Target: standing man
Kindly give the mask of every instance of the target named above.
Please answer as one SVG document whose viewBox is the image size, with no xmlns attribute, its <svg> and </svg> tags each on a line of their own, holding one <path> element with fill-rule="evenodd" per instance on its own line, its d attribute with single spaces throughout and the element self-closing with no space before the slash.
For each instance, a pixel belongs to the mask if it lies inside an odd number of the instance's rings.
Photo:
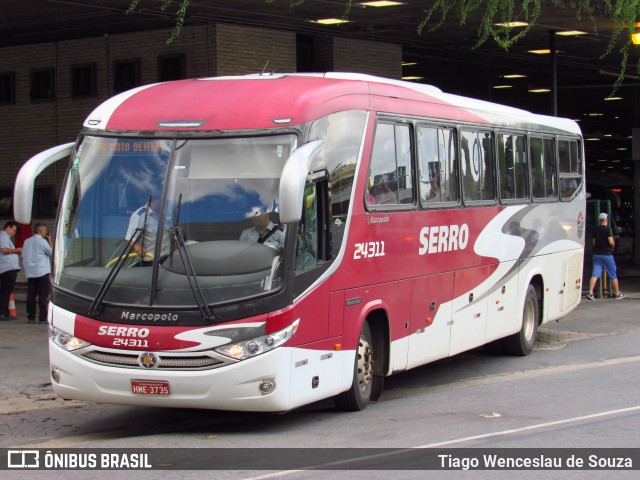
<svg viewBox="0 0 640 480">
<path fill-rule="evenodd" d="M 22 250 L 22 255 L 25 272 L 28 281 L 27 302 L 27 314 L 29 323 L 35 323 L 36 313 L 36 298 L 39 309 L 39 323 L 47 323 L 48 308 L 48 304 L 51 286 L 50 280 L 52 248 L 50 236 L 45 225 L 41 223 L 37 223 L 34 228 L 34 235 L 25 241 Z"/>
<path fill-rule="evenodd" d="M 613 257 L 613 251 L 615 244 L 612 232 L 608 225 L 608 215 L 605 213 L 600 213 L 599 218 L 599 224 L 594 231 L 593 244 L 593 264 L 592 275 L 590 279 L 589 292 L 586 299 L 595 300 L 593 293 L 597 281 L 601 276 L 604 268 L 609 276 L 613 292 L 613 297 L 619 300 L 627 296 L 619 290 L 615 261 Z"/>
<path fill-rule="evenodd" d="M 15 248 L 12 238 L 16 233 L 19 225 L 14 221 L 9 221 L 5 223 L 3 230 L 0 233 L 0 321 L 6 321 L 15 319 L 17 317 L 9 315 L 9 301 L 14 288 L 18 272 L 20 271 L 19 256 L 22 250 L 21 248 Z"/>
</svg>

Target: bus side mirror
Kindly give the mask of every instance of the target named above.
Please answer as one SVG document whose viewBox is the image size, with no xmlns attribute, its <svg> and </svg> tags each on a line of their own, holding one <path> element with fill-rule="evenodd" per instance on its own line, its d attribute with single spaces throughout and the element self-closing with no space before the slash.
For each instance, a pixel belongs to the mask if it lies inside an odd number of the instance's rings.
<svg viewBox="0 0 640 480">
<path fill-rule="evenodd" d="M 14 193 L 14 217 L 17 222 L 23 224 L 30 224 L 34 192 L 35 179 L 42 171 L 52 164 L 64 158 L 68 158 L 76 143 L 68 143 L 53 147 L 37 154 L 28 160 L 21 168 L 16 178 Z"/>
<path fill-rule="evenodd" d="M 279 193 L 279 214 L 280 222 L 284 224 L 292 223 L 300 221 L 304 197 L 304 190 L 306 181 L 312 162 L 319 152 L 323 142 L 320 140 L 316 140 L 303 145 L 295 150 L 287 160 L 284 166 L 280 180 Z"/>
</svg>

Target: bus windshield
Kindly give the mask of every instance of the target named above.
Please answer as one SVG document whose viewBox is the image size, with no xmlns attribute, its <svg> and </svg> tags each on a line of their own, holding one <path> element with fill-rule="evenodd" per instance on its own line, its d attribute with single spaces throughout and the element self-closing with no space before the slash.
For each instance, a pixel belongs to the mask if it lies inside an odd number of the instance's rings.
<svg viewBox="0 0 640 480">
<path fill-rule="evenodd" d="M 298 143 L 294 133 L 269 136 L 209 139 L 154 139 L 87 136 L 83 138 L 72 161 L 61 205 L 57 242 L 54 280 L 62 288 L 93 299 L 107 283 L 103 301 L 118 304 L 182 306 L 193 305 L 195 289 L 202 293 L 207 304 L 226 302 L 265 293 L 280 288 L 282 258 L 285 247 L 285 227 L 278 223 L 278 187 L 283 165 Z"/>
</svg>

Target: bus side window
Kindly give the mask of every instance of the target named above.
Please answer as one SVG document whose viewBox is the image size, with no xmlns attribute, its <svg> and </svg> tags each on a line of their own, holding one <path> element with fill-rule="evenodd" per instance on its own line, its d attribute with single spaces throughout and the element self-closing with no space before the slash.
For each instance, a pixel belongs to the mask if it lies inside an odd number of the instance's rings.
<svg viewBox="0 0 640 480">
<path fill-rule="evenodd" d="M 424 127 L 418 127 L 418 146 L 419 192 L 421 204 L 430 204 L 441 202 L 457 201 L 458 197 L 457 190 L 457 172 L 455 168 L 455 145 L 453 131 L 449 129 Z"/>
<path fill-rule="evenodd" d="M 558 140 L 558 147 L 559 172 L 560 178 L 560 193 L 562 199 L 570 199 L 578 189 L 582 182 L 582 167 L 579 155 L 578 142 L 574 140 Z"/>
<path fill-rule="evenodd" d="M 442 165 L 441 187 L 443 192 L 442 200 L 445 201 L 457 202 L 459 199 L 459 170 L 457 158 L 457 149 L 455 131 L 451 129 L 444 129 L 439 132 L 439 149 L 441 153 Z"/>
<path fill-rule="evenodd" d="M 318 259 L 318 201 L 316 187 L 315 183 L 310 182 L 305 185 L 302 215 L 299 225 L 297 237 L 296 252 L 296 261 L 295 270 L 296 274 L 305 272 L 316 267 Z"/>
<path fill-rule="evenodd" d="M 411 160 L 411 139 L 409 126 L 379 123 L 376 130 L 368 178 L 368 193 L 365 197 L 365 201 L 368 206 L 376 205 L 394 205 L 406 203 L 413 203 L 413 194 Z"/>
<path fill-rule="evenodd" d="M 296 245 L 296 258 L 295 273 L 300 274 L 313 269 L 332 259 L 331 238 L 331 209 L 330 205 L 331 189 L 329 178 L 329 173 L 325 171 L 325 175 L 321 179 L 307 182 L 305 187 L 302 214 L 298 229 Z"/>
<path fill-rule="evenodd" d="M 554 144 L 554 139 L 550 138 L 531 137 L 530 141 L 531 163 L 532 195 L 536 199 L 552 199 L 557 198 L 558 193 L 556 175 L 556 158 Z"/>
<path fill-rule="evenodd" d="M 520 200 L 527 199 L 529 195 L 527 160 L 524 135 L 508 134 L 500 134 L 498 145 L 499 150 L 498 155 L 499 160 L 500 186 L 501 199 L 506 200 Z"/>
<path fill-rule="evenodd" d="M 464 197 L 465 201 L 478 201 L 495 200 L 495 170 L 493 140 L 493 133 L 489 132 L 482 132 L 462 131 L 460 148 L 461 154 L 461 163 Z"/>
</svg>

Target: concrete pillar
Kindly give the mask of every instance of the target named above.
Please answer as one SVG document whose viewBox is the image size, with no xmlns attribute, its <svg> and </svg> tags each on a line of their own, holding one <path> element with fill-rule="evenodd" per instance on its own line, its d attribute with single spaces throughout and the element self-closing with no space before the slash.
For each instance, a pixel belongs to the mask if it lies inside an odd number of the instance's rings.
<svg viewBox="0 0 640 480">
<path fill-rule="evenodd" d="M 640 232 L 640 128 L 632 128 L 632 159 L 634 163 L 634 261 L 636 265 L 640 265 L 640 242 L 638 239 Z"/>
</svg>

